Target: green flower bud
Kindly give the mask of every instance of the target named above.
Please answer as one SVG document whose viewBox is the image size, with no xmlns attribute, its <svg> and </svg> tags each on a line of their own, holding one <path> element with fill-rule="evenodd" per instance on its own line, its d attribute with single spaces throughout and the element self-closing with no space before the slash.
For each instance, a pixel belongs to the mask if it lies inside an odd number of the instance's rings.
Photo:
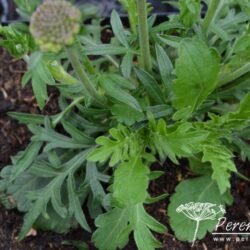
<svg viewBox="0 0 250 250">
<path fill-rule="evenodd" d="M 40 47 L 42 51 L 49 52 L 54 52 L 56 53 L 60 51 L 64 45 L 71 45 L 74 41 L 75 35 L 80 31 L 81 12 L 74 6 L 70 3 L 66 1 L 62 0 L 45 0 L 43 4 L 38 7 L 31 17 L 30 30 L 36 42 Z"/>
</svg>

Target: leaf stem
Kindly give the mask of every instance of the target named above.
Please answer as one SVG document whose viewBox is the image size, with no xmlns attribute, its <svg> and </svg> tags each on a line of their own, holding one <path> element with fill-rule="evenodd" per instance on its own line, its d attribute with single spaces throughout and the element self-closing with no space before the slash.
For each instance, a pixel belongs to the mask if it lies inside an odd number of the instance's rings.
<svg viewBox="0 0 250 250">
<path fill-rule="evenodd" d="M 140 44 L 141 56 L 141 62 L 143 69 L 149 72 L 152 70 L 152 65 L 150 52 L 149 35 L 147 17 L 147 1 L 145 0 L 137 0 L 138 19 L 139 33 Z"/>
<path fill-rule="evenodd" d="M 65 51 L 66 51 L 73 67 L 77 74 L 80 80 L 80 81 L 84 86 L 87 91 L 90 95 L 96 102 L 102 106 L 104 106 L 106 102 L 106 98 L 98 93 L 93 86 L 84 68 L 80 62 L 78 56 L 74 47 L 65 47 Z"/>
<path fill-rule="evenodd" d="M 203 22 L 203 28 L 205 32 L 207 32 L 209 27 L 213 20 L 215 16 L 215 14 L 217 10 L 218 6 L 220 2 L 220 0 L 210 0 L 210 4 L 209 4 L 207 12 Z"/>
<path fill-rule="evenodd" d="M 226 84 L 231 82 L 235 80 L 249 72 L 250 72 L 250 62 L 247 63 L 240 68 L 229 74 L 225 77 L 221 77 L 220 81 L 219 79 L 218 87 L 220 87 L 226 85 Z"/>
</svg>

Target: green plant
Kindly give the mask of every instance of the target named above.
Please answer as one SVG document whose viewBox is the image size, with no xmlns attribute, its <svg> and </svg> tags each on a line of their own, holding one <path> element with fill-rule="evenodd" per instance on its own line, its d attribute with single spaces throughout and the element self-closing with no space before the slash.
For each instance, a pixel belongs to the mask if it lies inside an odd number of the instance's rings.
<svg viewBox="0 0 250 250">
<path fill-rule="evenodd" d="M 96 248 L 103 250 L 111 250 L 125 247 L 129 240 L 129 235 L 133 234 L 138 250 L 150 250 L 160 247 L 160 243 L 151 232 L 164 233 L 166 228 L 147 213 L 143 205 L 165 199 L 166 194 L 152 198 L 148 192 L 149 182 L 156 179 L 163 173 L 150 170 L 151 164 L 156 161 L 164 162 L 167 158 L 177 165 L 182 157 L 188 160 L 191 172 L 197 177 L 182 182 L 178 185 L 168 208 L 170 224 L 178 239 L 191 242 L 202 238 L 215 228 L 215 221 L 206 220 L 199 228 L 193 219 L 178 214 L 175 210 L 183 204 L 210 204 L 231 205 L 233 198 L 230 193 L 230 178 L 233 173 L 239 174 L 233 160 L 235 154 L 240 153 L 243 159 L 250 158 L 250 148 L 247 143 L 250 117 L 249 70 L 250 48 L 249 17 L 245 1 L 205 1 L 208 5 L 208 13 L 201 19 L 201 1 L 181 0 L 173 3 L 180 9 L 180 13 L 171 15 L 167 21 L 156 25 L 154 16 L 146 17 L 150 11 L 145 0 L 120 1 L 128 12 L 131 30 L 124 27 L 118 14 L 113 10 L 111 17 L 111 25 L 114 35 L 108 44 L 101 43 L 101 21 L 97 18 L 78 29 L 79 17 L 77 10 L 68 2 L 47 0 L 31 17 L 31 32 L 40 48 L 35 45 L 30 33 L 17 27 L 1 27 L 2 39 L 0 43 L 15 56 L 22 57 L 28 63 L 28 69 L 22 80 L 23 86 L 31 82 L 39 107 L 43 108 L 48 98 L 47 85 L 55 86 L 60 94 L 58 102 L 61 112 L 49 117 L 37 115 L 14 113 L 8 115 L 27 125 L 33 136 L 27 149 L 12 158 L 12 165 L 4 168 L 1 173 L 0 189 L 8 196 L 15 200 L 18 209 L 26 213 L 24 223 L 19 236 L 20 241 L 26 236 L 32 226 L 63 233 L 78 225 L 87 231 L 91 231 L 81 206 L 87 206 L 89 216 L 95 220 L 96 229 L 92 238 Z M 64 27 L 65 23 L 54 23 L 53 9 L 59 10 L 63 5 L 63 18 L 68 21 L 72 10 L 77 16 L 74 30 Z M 49 29 L 45 30 L 42 22 L 35 23 L 41 9 L 46 17 Z M 64 28 L 70 32 L 70 42 L 63 40 Z M 89 19 L 86 13 L 81 20 Z"/>
</svg>

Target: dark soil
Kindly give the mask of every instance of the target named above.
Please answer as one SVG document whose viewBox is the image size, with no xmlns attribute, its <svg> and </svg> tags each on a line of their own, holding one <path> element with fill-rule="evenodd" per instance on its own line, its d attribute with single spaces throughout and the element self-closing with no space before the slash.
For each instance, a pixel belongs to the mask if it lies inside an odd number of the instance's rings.
<svg viewBox="0 0 250 250">
<path fill-rule="evenodd" d="M 12 111 L 16 111 L 34 113 L 40 113 L 29 85 L 22 89 L 20 83 L 22 75 L 25 69 L 25 65 L 22 61 L 13 59 L 4 51 L 0 49 L 0 150 L 0 169 L 10 163 L 10 156 L 15 154 L 26 147 L 29 141 L 31 135 L 25 126 L 18 123 L 7 116 L 7 112 Z M 90 241 L 90 235 L 79 229 L 73 231 L 65 235 L 61 235 L 51 232 L 38 232 L 37 236 L 30 236 L 20 243 L 16 239 L 23 220 L 22 215 L 15 210 L 7 210 L 0 204 L 0 250 L 45 250 L 49 249 L 60 250 L 66 250 L 77 249 L 72 246 L 61 245 L 64 240 L 76 240 L 83 241 L 89 244 L 90 249 L 95 249 Z M 153 169 L 160 169 L 164 171 L 166 175 L 151 183 L 149 192 L 154 196 L 160 195 L 165 192 L 172 194 L 178 182 L 184 178 L 192 176 L 184 162 L 181 167 L 177 167 L 167 161 L 162 167 L 158 164 L 154 164 Z M 250 190 L 249 183 L 234 176 L 232 179 L 232 185 L 233 195 L 235 199 L 232 207 L 228 208 L 226 217 L 231 221 L 241 222 L 242 221 L 250 221 L 250 209 L 248 201 L 250 200 Z M 168 250 L 186 250 L 191 249 L 190 244 L 184 243 L 177 240 L 169 227 L 166 209 L 170 200 L 166 199 L 165 200 L 146 207 L 149 213 L 168 227 L 169 231 L 163 235 L 156 235 L 163 243 L 163 249 Z M 227 243 L 214 243 L 212 236 L 208 235 L 203 241 L 197 243 L 193 249 L 202 249 L 206 250 L 215 249 L 235 250 L 241 249 L 250 250 L 250 238 L 248 242 L 240 243 L 231 242 Z M 57 112 L 57 93 L 53 88 L 50 92 L 50 100 L 42 113 L 49 114 L 53 114 Z M 238 168 L 243 175 L 250 176 L 250 163 L 243 163 L 238 159 L 236 159 Z M 124 250 L 137 250 L 131 239 L 131 243 Z"/>
</svg>

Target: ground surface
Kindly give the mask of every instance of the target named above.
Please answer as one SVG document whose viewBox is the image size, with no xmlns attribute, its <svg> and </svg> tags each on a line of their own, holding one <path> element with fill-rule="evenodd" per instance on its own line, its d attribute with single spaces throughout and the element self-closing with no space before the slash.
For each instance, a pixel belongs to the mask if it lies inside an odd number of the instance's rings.
<svg viewBox="0 0 250 250">
<path fill-rule="evenodd" d="M 10 163 L 10 156 L 25 148 L 29 141 L 30 135 L 25 126 L 19 124 L 7 116 L 7 112 L 12 111 L 17 111 L 35 113 L 39 112 L 30 87 L 28 86 L 23 89 L 20 86 L 20 79 L 26 67 L 22 61 L 13 60 L 7 53 L 0 49 L 0 169 L 4 166 Z M 63 246 L 61 243 L 65 240 L 81 240 L 86 242 L 90 245 L 90 249 L 95 249 L 90 242 L 90 235 L 84 232 L 80 229 L 74 231 L 66 235 L 60 235 L 50 232 L 38 232 L 37 236 L 28 238 L 22 242 L 18 242 L 16 238 L 22 224 L 22 215 L 14 210 L 7 210 L 0 205 L 0 250 L 45 250 L 49 249 L 60 250 L 66 250 L 77 249 L 71 246 Z M 233 192 L 235 201 L 232 207 L 228 209 L 226 217 L 231 220 L 237 221 L 250 221 L 250 204 L 246 203 L 250 201 L 250 190 L 249 183 L 233 176 L 232 180 Z M 187 177 L 191 175 L 183 163 L 181 167 L 177 167 L 166 161 L 163 167 L 156 165 L 152 168 L 164 170 L 166 174 L 150 185 L 150 193 L 155 196 L 164 192 L 173 193 L 175 187 L 182 178 Z M 241 249 L 250 250 L 250 241 L 243 243 L 237 243 L 233 242 L 227 243 L 215 244 L 211 236 L 207 236 L 202 242 L 198 242 L 193 249 L 200 249 L 209 250 L 214 249 L 237 250 Z M 190 245 L 179 241 L 173 236 L 173 232 L 169 229 L 168 233 L 156 236 L 163 242 L 163 250 L 184 250 L 191 249 Z M 169 200 L 167 199 L 150 206 L 146 208 L 155 218 L 159 220 L 169 228 L 166 212 Z M 57 96 L 55 91 L 51 90 L 50 100 L 42 113 L 51 114 L 57 112 L 56 98 Z M 239 170 L 247 176 L 250 176 L 250 163 L 244 164 L 236 159 Z M 132 241 L 124 250 L 137 250 Z"/>
</svg>

